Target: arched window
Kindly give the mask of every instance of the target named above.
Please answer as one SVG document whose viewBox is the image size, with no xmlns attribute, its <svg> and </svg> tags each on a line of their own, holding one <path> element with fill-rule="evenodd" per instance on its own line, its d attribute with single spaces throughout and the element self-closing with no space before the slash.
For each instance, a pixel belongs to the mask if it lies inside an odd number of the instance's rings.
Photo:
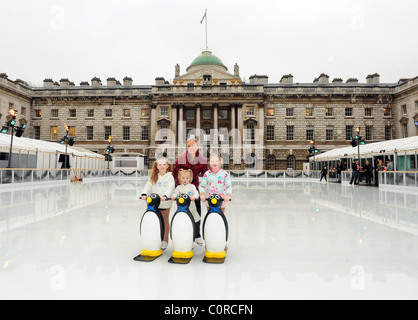
<svg viewBox="0 0 418 320">
<path fill-rule="evenodd" d="M 223 153 L 221 154 L 222 164 L 222 169 L 227 170 L 229 170 L 229 154 L 225 153 Z"/>
<path fill-rule="evenodd" d="M 276 170 L 276 159 L 274 155 L 269 155 L 266 160 L 265 165 L 265 169 L 268 170 Z"/>
<path fill-rule="evenodd" d="M 250 170 L 255 168 L 256 161 L 255 154 L 253 153 L 248 153 L 245 159 L 246 170 Z"/>
<path fill-rule="evenodd" d="M 290 169 L 295 170 L 296 168 L 296 159 L 294 155 L 289 155 L 287 158 L 287 169 Z"/>
</svg>

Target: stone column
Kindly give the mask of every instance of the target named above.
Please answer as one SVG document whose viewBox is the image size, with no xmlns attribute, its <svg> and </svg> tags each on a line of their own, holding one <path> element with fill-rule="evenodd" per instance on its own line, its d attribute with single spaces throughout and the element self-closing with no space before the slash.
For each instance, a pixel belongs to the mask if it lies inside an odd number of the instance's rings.
<svg viewBox="0 0 418 320">
<path fill-rule="evenodd" d="M 263 131 L 258 131 L 260 132 L 260 136 L 257 138 L 260 140 L 259 143 L 263 143 L 264 141 L 264 111 L 265 113 L 264 107 L 264 103 L 260 103 L 258 104 L 259 108 L 259 129 Z"/>
<path fill-rule="evenodd" d="M 240 140 L 241 144 L 243 140 L 243 109 L 243 104 L 241 103 L 239 104 L 237 104 L 238 109 L 237 110 L 237 114 L 238 114 L 237 118 L 238 118 L 237 128 L 240 134 Z"/>
<path fill-rule="evenodd" d="M 235 105 L 233 104 L 230 105 L 231 113 L 231 127 L 230 129 L 232 133 L 232 142 L 235 143 L 236 143 L 236 131 L 235 133 L 236 125 L 236 114 Z"/>
<path fill-rule="evenodd" d="M 179 111 L 178 116 L 179 114 L 178 123 L 178 143 L 179 147 L 185 146 L 186 142 L 186 131 L 184 119 L 184 114 L 183 109 L 184 111 L 184 106 L 183 104 L 179 104 L 178 107 Z"/>
<path fill-rule="evenodd" d="M 156 143 L 155 142 L 156 140 L 157 124 L 156 105 L 157 104 L 151 104 L 151 117 L 150 140 L 150 145 L 151 147 L 155 147 Z"/>
<path fill-rule="evenodd" d="M 172 105 L 172 113 L 171 130 L 173 131 L 174 135 L 174 139 L 173 144 L 177 145 L 177 105 L 173 104 Z"/>
<path fill-rule="evenodd" d="M 212 147 L 211 146 L 212 152 L 218 153 L 219 136 L 218 119 L 218 105 L 219 104 L 215 103 L 211 106 L 213 106 L 213 116 L 214 114 L 213 128 L 211 133 L 213 133 L 211 139 L 212 137 L 211 141 Z"/>
<path fill-rule="evenodd" d="M 199 135 L 200 135 L 201 125 L 201 104 L 197 104 L 195 105 L 196 111 L 196 134 Z"/>
<path fill-rule="evenodd" d="M 217 130 L 218 130 L 218 104 L 214 103 L 213 105 L 214 115 L 214 129 Z"/>
</svg>

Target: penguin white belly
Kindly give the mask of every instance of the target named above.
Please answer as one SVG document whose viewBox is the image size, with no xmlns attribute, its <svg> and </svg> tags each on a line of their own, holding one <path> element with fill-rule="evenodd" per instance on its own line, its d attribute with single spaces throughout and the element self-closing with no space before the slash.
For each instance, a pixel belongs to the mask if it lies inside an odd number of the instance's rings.
<svg viewBox="0 0 418 320">
<path fill-rule="evenodd" d="M 188 214 L 182 212 L 178 212 L 172 220 L 171 225 L 171 235 L 173 243 L 174 250 L 178 252 L 188 252 L 192 251 L 193 244 L 194 238 L 194 227 L 193 223 Z"/>
<path fill-rule="evenodd" d="M 151 251 L 157 251 L 161 249 L 161 230 L 160 221 L 157 215 L 153 212 L 147 211 L 149 212 L 145 212 L 142 220 L 140 234 L 141 232 L 141 238 L 144 249 Z"/>
<path fill-rule="evenodd" d="M 224 251 L 226 243 L 226 228 L 225 223 L 223 219 L 218 213 L 212 213 L 207 217 L 204 228 L 204 231 L 206 250 L 210 252 L 219 252 Z"/>
</svg>

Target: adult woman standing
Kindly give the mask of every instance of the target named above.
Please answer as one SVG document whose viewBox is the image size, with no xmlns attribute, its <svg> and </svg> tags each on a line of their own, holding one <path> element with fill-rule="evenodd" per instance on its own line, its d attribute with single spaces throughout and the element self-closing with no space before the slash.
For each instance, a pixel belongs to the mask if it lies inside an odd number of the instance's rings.
<svg viewBox="0 0 418 320">
<path fill-rule="evenodd" d="M 186 143 L 187 149 L 186 153 L 180 156 L 176 161 L 173 167 L 173 174 L 177 186 L 181 183 L 177 180 L 178 174 L 179 169 L 191 169 L 193 172 L 193 180 L 191 183 L 196 187 L 199 194 L 200 194 L 199 187 L 199 175 L 203 176 L 203 175 L 208 169 L 207 159 L 200 155 L 199 152 L 198 141 L 194 138 L 189 138 Z M 202 245 L 203 243 L 200 233 L 200 221 L 197 221 L 195 227 L 196 225 L 196 233 L 195 237 L 197 245 Z M 199 196 L 195 201 L 197 211 L 200 217 L 201 215 L 201 201 Z"/>
</svg>

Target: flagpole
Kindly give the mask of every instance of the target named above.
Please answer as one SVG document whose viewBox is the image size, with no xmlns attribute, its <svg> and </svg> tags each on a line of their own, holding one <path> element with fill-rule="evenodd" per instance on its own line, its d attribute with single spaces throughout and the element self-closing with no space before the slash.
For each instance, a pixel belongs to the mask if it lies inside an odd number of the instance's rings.
<svg viewBox="0 0 418 320">
<path fill-rule="evenodd" d="M 206 34 L 206 51 L 208 51 L 208 32 L 207 23 L 208 19 L 207 14 L 207 9 L 205 9 L 205 14 L 206 18 L 205 18 Z"/>
</svg>

